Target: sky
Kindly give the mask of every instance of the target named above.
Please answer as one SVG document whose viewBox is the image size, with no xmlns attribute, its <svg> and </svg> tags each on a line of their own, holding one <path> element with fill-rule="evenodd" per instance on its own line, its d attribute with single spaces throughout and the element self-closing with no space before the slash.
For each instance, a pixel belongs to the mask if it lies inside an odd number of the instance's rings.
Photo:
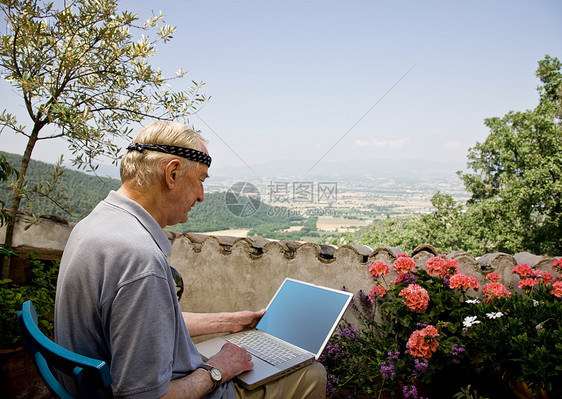
<svg viewBox="0 0 562 399">
<path fill-rule="evenodd" d="M 546 55 L 562 58 L 562 2 L 558 0 L 440 1 L 292 1 L 168 1 L 124 0 L 120 7 L 136 13 L 143 21 L 153 12 L 165 14 L 167 23 L 177 27 L 173 40 L 160 47 L 152 63 L 171 75 L 180 68 L 188 72 L 185 84 L 192 80 L 206 83 L 202 91 L 212 98 L 189 122 L 206 137 L 215 168 L 250 167 L 272 161 L 308 161 L 320 168 L 324 162 L 382 159 L 390 160 L 413 159 L 465 163 L 469 148 L 486 138 L 489 132 L 484 123 L 484 119 L 536 107 L 538 100 L 536 70 L 538 61 Z M 33 155 L 34 159 L 53 163 L 66 147 L 65 141 L 39 143 Z M 24 140 L 5 130 L 0 135 L 0 149 L 23 154 Z M 11 110 L 22 105 L 4 80 L 0 85 L 0 106 Z"/>
</svg>

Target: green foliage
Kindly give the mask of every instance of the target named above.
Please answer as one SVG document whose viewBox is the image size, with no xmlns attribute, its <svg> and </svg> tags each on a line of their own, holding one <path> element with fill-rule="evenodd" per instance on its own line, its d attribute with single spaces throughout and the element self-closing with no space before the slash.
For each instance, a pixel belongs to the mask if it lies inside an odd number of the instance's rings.
<svg viewBox="0 0 562 399">
<path fill-rule="evenodd" d="M 478 395 L 478 393 L 476 389 L 473 390 L 470 384 L 468 386 L 461 388 L 461 390 L 453 396 L 453 399 L 489 399 L 485 397 Z"/>
<path fill-rule="evenodd" d="M 542 283 L 534 286 L 528 294 L 515 292 L 508 298 L 504 297 L 472 306 L 468 312 L 480 322 L 469 328 L 470 350 L 478 354 L 476 365 L 479 369 L 505 374 L 507 378 L 524 382 L 535 392 L 542 389 L 548 392 L 551 397 L 562 397 L 562 385 L 559 380 L 562 368 L 562 307 L 559 299 L 551 294 L 552 286 Z M 490 318 L 491 314 L 502 314 L 498 317 Z"/>
<path fill-rule="evenodd" d="M 52 318 L 52 312 L 54 308 L 54 302 L 58 269 L 58 262 L 49 267 L 31 256 L 30 261 L 32 276 L 31 282 L 27 285 L 22 285 L 16 284 L 8 279 L 0 280 L 0 329 L 2 333 L 0 336 L 0 348 L 15 348 L 23 345 L 16 319 L 16 315 L 21 309 L 23 302 L 28 300 L 32 300 L 38 316 L 39 324 L 40 329 L 48 336 L 53 336 L 54 326 Z"/>
<path fill-rule="evenodd" d="M 98 177 L 71 170 L 65 170 L 56 186 L 57 190 L 65 196 L 64 207 L 60 207 L 51 200 L 33 193 L 42 189 L 33 187 L 43 184 L 44 190 L 54 186 L 44 187 L 51 180 L 52 172 L 57 170 L 57 167 L 50 164 L 31 160 L 26 179 L 26 184 L 30 188 L 22 201 L 22 210 L 40 214 L 61 216 L 73 222 L 79 221 L 83 217 L 91 212 L 98 202 L 104 199 L 110 190 L 116 190 L 120 185 L 120 181 L 113 179 L 102 179 Z M 0 201 L 8 201 L 12 193 L 8 188 L 9 182 L 0 184 Z M 0 156 L 4 156 L 12 165 L 21 162 L 21 156 L 7 153 L 0 152 Z M 72 209 L 72 214 L 68 214 L 63 208 Z"/>
<path fill-rule="evenodd" d="M 479 204 L 478 213 L 488 220 L 495 219 L 499 221 L 487 227 L 486 234 L 493 239 L 500 250 L 509 249 L 513 252 L 527 250 L 536 253 L 554 254 L 562 251 L 562 164 L 559 157 L 562 152 L 562 127 L 560 122 L 562 98 L 562 65 L 559 60 L 547 56 L 539 64 L 537 75 L 541 81 L 539 88 L 540 99 L 539 104 L 535 109 L 522 112 L 510 112 L 502 118 L 490 118 L 484 122 L 491 132 L 487 139 L 470 150 L 468 166 L 475 172 L 460 174 L 468 191 L 473 194 L 469 204 Z M 503 228 L 502 233 L 497 228 Z"/>
<path fill-rule="evenodd" d="M 441 252 L 449 252 L 460 249 L 471 250 L 480 249 L 473 246 L 468 246 L 466 240 L 467 233 L 459 222 L 464 215 L 464 207 L 456 202 L 450 195 L 445 195 L 438 192 L 431 199 L 432 204 L 436 209 L 433 213 L 417 216 L 386 219 L 373 224 L 370 231 L 362 235 L 359 239 L 359 243 L 373 247 L 386 246 L 399 248 L 404 251 L 412 252 L 421 243 L 430 243 Z"/>
</svg>

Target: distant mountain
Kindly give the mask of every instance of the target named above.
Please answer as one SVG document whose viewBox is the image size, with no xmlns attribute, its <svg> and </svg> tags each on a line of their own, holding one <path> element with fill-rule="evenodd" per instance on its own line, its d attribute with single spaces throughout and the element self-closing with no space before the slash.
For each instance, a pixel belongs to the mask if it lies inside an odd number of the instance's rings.
<svg viewBox="0 0 562 399">
<path fill-rule="evenodd" d="M 322 161 L 318 163 L 300 160 L 278 160 L 256 165 L 211 169 L 213 176 L 245 177 L 255 175 L 259 177 L 274 177 L 299 178 L 305 176 L 313 178 L 332 178 L 336 177 L 355 178 L 361 178 L 366 176 L 398 179 L 406 177 L 433 177 L 454 176 L 458 170 L 465 169 L 465 160 L 458 162 L 446 162 L 423 160 L 394 160 L 374 159 L 372 160 L 361 160 L 341 162 L 326 162 Z"/>
</svg>

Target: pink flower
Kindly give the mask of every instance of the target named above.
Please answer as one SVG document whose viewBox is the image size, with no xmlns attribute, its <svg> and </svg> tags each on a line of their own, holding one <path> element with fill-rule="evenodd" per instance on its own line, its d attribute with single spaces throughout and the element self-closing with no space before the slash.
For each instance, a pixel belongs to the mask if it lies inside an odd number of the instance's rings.
<svg viewBox="0 0 562 399">
<path fill-rule="evenodd" d="M 458 273 L 452 276 L 450 280 L 450 288 L 454 289 L 455 288 L 462 288 L 467 289 L 471 288 L 476 291 L 480 290 L 479 289 L 479 282 L 474 276 L 466 275 Z"/>
<path fill-rule="evenodd" d="M 486 275 L 486 279 L 489 280 L 490 280 L 495 283 L 502 277 L 497 273 L 489 273 Z"/>
<path fill-rule="evenodd" d="M 417 330 L 412 333 L 406 345 L 410 355 L 417 358 L 430 358 L 436 351 L 439 345 L 435 337 L 439 336 L 437 329 L 434 326 L 430 325 L 421 330 Z"/>
<path fill-rule="evenodd" d="M 538 281 L 530 277 L 529 277 L 519 281 L 518 286 L 521 289 L 531 289 L 534 285 L 538 284 Z"/>
<path fill-rule="evenodd" d="M 562 297 L 562 281 L 555 281 L 557 282 L 553 283 L 551 293 L 552 294 L 559 298 Z"/>
<path fill-rule="evenodd" d="M 459 265 L 458 261 L 452 259 L 448 259 L 447 262 L 446 275 L 454 275 L 458 273 L 458 269 Z"/>
<path fill-rule="evenodd" d="M 384 286 L 378 285 L 373 286 L 370 291 L 369 297 L 373 302 L 376 297 L 383 297 L 386 293 L 386 289 Z"/>
<path fill-rule="evenodd" d="M 438 276 L 442 278 L 450 277 L 458 272 L 459 263 L 455 260 L 449 259 L 445 259 L 445 255 L 443 253 L 437 257 L 433 257 L 428 259 L 426 263 L 426 268 L 429 274 L 433 276 Z"/>
<path fill-rule="evenodd" d="M 400 292 L 398 296 L 404 297 L 404 302 L 407 307 L 414 312 L 419 313 L 427 309 L 429 302 L 429 296 L 426 290 L 417 284 L 410 284 Z"/>
<path fill-rule="evenodd" d="M 493 298 L 502 297 L 510 297 L 511 295 L 510 291 L 502 284 L 498 282 L 494 281 L 483 286 L 483 293 L 486 302 L 490 302 Z"/>
<path fill-rule="evenodd" d="M 411 258 L 404 253 L 400 254 L 399 254 L 393 265 L 393 270 L 398 274 L 407 274 L 414 270 L 415 266 L 415 263 L 412 258 Z"/>
<path fill-rule="evenodd" d="M 369 266 L 369 271 L 372 277 L 375 279 L 380 276 L 389 274 L 389 267 L 385 262 L 381 261 L 376 261 Z"/>
<path fill-rule="evenodd" d="M 512 273 L 516 273 L 520 275 L 521 280 L 518 284 L 519 288 L 527 290 L 538 284 L 543 284 L 550 285 L 554 280 L 553 276 L 549 271 L 536 270 L 525 264 L 521 264 L 523 265 L 518 265 L 513 269 Z"/>
<path fill-rule="evenodd" d="M 550 272 L 546 271 L 539 270 L 535 270 L 533 274 L 533 275 L 539 283 L 543 283 L 547 285 L 551 284 L 554 280 L 553 276 Z"/>
<path fill-rule="evenodd" d="M 553 263 L 552 268 L 556 270 L 557 271 L 562 273 L 562 258 L 561 258 L 553 261 Z"/>
<path fill-rule="evenodd" d="M 446 268 L 446 264 L 447 262 L 444 258 L 445 255 L 440 255 L 437 257 L 432 257 L 426 260 L 426 268 L 429 274 L 433 276 L 441 276 L 443 272 Z"/>
<path fill-rule="evenodd" d="M 525 264 L 519 264 L 512 269 L 512 274 L 518 273 L 521 278 L 526 277 L 532 274 L 533 270 L 529 265 Z"/>
</svg>

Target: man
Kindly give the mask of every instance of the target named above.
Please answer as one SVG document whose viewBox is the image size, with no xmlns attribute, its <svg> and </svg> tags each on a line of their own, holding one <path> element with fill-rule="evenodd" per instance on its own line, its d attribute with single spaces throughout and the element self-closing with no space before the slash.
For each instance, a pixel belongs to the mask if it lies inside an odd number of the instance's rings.
<svg viewBox="0 0 562 399">
<path fill-rule="evenodd" d="M 107 361 L 113 380 L 111 391 L 102 394 L 107 397 L 156 398 L 251 398 L 324 397 L 326 378 L 324 367 L 317 363 L 257 390 L 247 391 L 230 381 L 237 375 L 253 367 L 252 358 L 246 350 L 229 343 L 204 364 L 190 337 L 209 333 L 232 332 L 255 326 L 265 311 L 206 314 L 182 313 L 176 295 L 174 281 L 166 258 L 171 246 L 163 230 L 167 226 L 187 221 L 189 210 L 204 199 L 204 183 L 211 160 L 202 137 L 184 125 L 176 122 L 154 122 L 139 132 L 121 162 L 121 188 L 113 192 L 74 228 L 65 248 L 60 267 L 55 306 L 55 337 L 58 343 L 78 353 Z"/>
</svg>

